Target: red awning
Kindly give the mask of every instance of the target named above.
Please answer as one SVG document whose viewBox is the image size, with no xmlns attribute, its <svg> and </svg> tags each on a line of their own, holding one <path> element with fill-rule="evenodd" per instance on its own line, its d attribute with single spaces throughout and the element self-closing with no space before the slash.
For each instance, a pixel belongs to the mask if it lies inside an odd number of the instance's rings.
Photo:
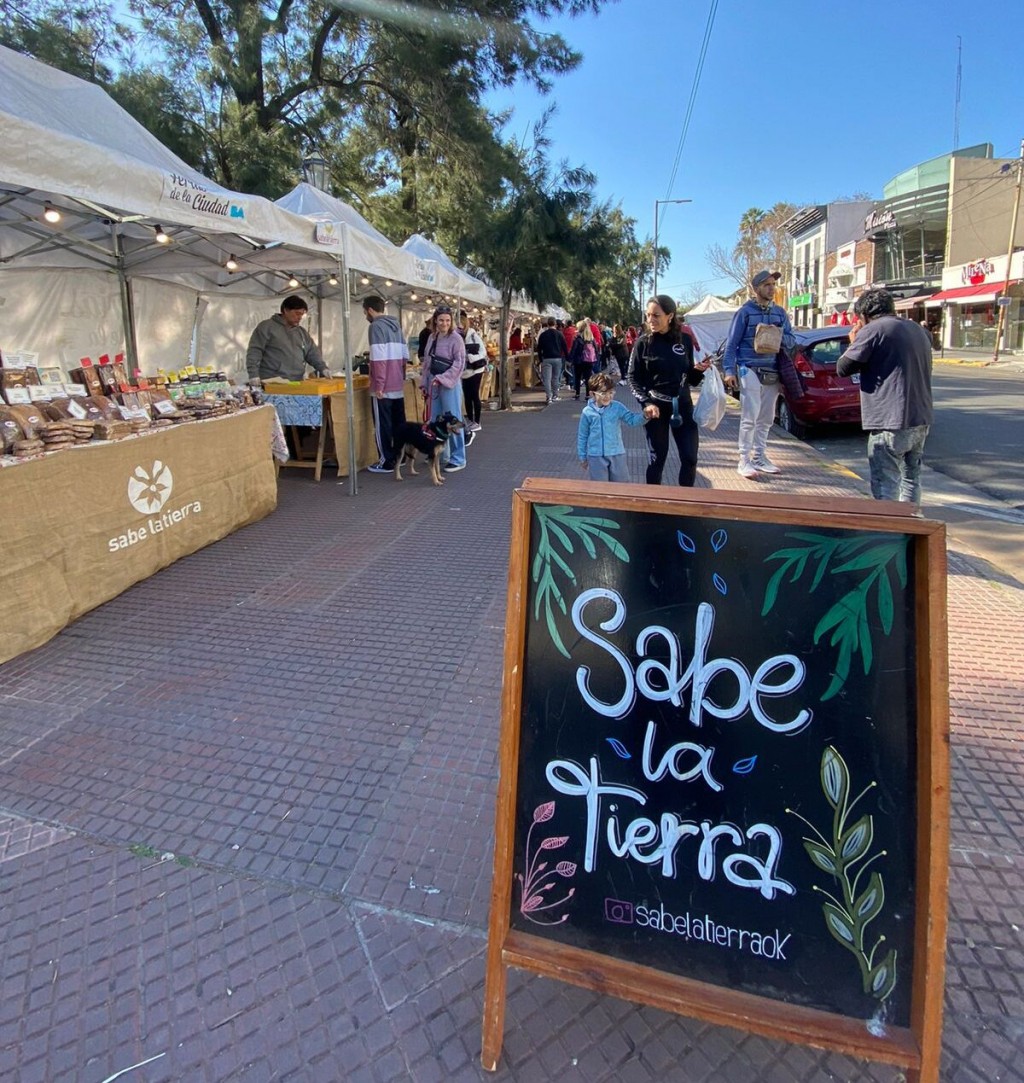
<svg viewBox="0 0 1024 1083">
<path fill-rule="evenodd" d="M 926 304 L 930 305 L 936 302 L 949 301 L 960 303 L 982 302 L 993 298 L 1003 290 L 1003 281 L 971 285 L 941 291 L 924 300 Z M 1019 280 L 1011 280 L 1010 285 L 1015 285 Z"/>
</svg>

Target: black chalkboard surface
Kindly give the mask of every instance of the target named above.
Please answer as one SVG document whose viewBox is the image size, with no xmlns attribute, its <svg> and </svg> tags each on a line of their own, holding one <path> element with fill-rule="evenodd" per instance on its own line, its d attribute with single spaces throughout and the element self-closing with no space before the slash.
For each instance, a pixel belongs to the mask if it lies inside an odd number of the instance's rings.
<svg viewBox="0 0 1024 1083">
<path fill-rule="evenodd" d="M 902 517 L 755 510 L 675 501 L 593 498 L 617 487 L 592 485 L 570 502 L 560 493 L 525 493 L 523 574 L 516 600 L 522 649 L 508 705 L 516 716 L 509 847 L 503 925 L 509 932 L 721 989 L 852 1020 L 876 1037 L 915 1026 L 914 991 L 934 946 L 921 933 L 920 861 L 931 868 L 928 833 L 920 831 L 922 768 L 922 726 L 935 715 L 926 632 L 929 558 L 918 521 Z"/>
</svg>

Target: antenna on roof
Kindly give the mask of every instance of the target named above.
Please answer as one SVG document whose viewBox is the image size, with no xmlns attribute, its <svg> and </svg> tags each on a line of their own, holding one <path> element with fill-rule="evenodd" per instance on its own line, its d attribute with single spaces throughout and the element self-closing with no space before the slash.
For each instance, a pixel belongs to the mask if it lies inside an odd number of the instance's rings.
<svg viewBox="0 0 1024 1083">
<path fill-rule="evenodd" d="M 953 151 L 957 150 L 959 145 L 960 110 L 961 94 L 962 70 L 961 64 L 962 50 L 962 37 L 958 34 L 958 56 L 956 72 L 955 91 L 954 125 L 953 134 Z"/>
</svg>

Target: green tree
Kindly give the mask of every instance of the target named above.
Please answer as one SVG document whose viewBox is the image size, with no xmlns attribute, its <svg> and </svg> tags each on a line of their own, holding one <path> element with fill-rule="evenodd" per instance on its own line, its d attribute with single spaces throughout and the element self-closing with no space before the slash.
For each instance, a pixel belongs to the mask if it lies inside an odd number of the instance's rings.
<svg viewBox="0 0 1024 1083">
<path fill-rule="evenodd" d="M 567 268 L 584 256 L 594 257 L 593 240 L 578 229 L 578 215 L 591 207 L 592 173 L 563 164 L 553 168 L 548 158 L 550 142 L 544 131 L 549 113 L 534 127 L 532 145 L 515 147 L 520 174 L 504 187 L 501 198 L 478 221 L 469 224 L 461 256 L 473 256 L 475 265 L 500 292 L 502 300 L 500 327 L 507 328 L 514 295 L 522 292 L 540 307 L 564 301 L 560 283 Z M 502 331 L 500 351 L 501 405 L 506 409 L 512 399 L 506 337 Z"/>
</svg>

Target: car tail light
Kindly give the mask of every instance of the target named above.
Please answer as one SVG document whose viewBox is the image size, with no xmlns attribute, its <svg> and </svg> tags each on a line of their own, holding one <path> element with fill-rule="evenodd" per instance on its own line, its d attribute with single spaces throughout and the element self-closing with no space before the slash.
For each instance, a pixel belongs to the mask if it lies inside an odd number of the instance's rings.
<svg viewBox="0 0 1024 1083">
<path fill-rule="evenodd" d="M 813 378 L 814 374 L 813 368 L 803 353 L 798 352 L 794 359 L 794 368 L 800 376 L 807 378 Z"/>
</svg>

